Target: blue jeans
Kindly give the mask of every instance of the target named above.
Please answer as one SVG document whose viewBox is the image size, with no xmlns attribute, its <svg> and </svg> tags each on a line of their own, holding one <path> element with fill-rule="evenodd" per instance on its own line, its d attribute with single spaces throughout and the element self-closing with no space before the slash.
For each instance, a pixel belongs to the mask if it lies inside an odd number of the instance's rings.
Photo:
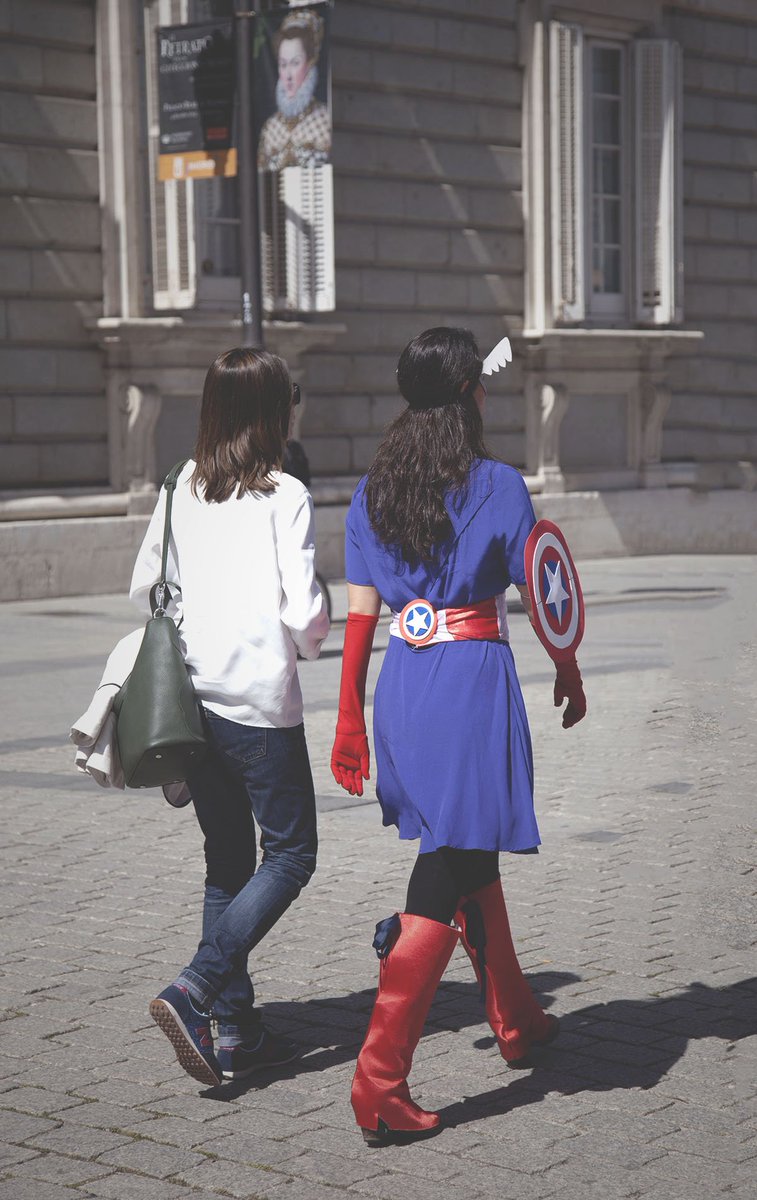
<svg viewBox="0 0 757 1200">
<path fill-rule="evenodd" d="M 254 991 L 247 969 L 247 956 L 294 901 L 315 871 L 317 847 L 315 798 L 303 724 L 292 728 L 266 728 L 245 726 L 205 711 L 212 751 L 188 780 L 197 817 L 205 837 L 206 874 L 202 937 L 196 955 L 178 978 L 202 1008 L 213 1011 L 222 1041 L 228 1045 L 251 1040 L 260 1032 L 260 1017 L 254 1007 Z M 256 821 L 260 829 L 261 861 L 256 871 Z"/>
</svg>

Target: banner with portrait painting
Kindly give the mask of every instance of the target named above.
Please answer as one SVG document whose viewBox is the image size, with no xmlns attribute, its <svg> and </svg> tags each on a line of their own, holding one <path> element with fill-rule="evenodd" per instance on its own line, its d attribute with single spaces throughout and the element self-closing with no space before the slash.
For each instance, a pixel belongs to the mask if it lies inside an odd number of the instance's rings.
<svg viewBox="0 0 757 1200">
<path fill-rule="evenodd" d="M 271 10 L 257 16 L 253 54 L 256 120 L 258 125 L 258 168 L 264 172 L 279 172 L 287 168 L 322 166 L 331 162 L 332 130 L 330 96 L 330 4 L 318 3 Z"/>
</svg>

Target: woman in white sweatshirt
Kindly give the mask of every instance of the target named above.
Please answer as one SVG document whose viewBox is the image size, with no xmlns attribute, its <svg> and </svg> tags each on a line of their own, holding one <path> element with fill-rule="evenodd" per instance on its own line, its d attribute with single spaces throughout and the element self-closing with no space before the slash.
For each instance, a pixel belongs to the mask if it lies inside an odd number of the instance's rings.
<svg viewBox="0 0 757 1200">
<path fill-rule="evenodd" d="M 182 1068 L 203 1083 L 216 1084 L 296 1057 L 297 1046 L 263 1028 L 247 969 L 247 956 L 292 903 L 315 870 L 317 845 L 314 791 L 302 719 L 302 700 L 296 667 L 297 656 L 316 658 L 329 627 L 323 599 L 315 581 L 313 503 L 306 488 L 280 470 L 293 407 L 299 397 L 282 360 L 262 350 L 235 349 L 218 356 L 206 376 L 195 455 L 180 474 L 173 503 L 168 573 L 172 615 L 177 619 L 195 689 L 205 711 L 211 751 L 187 781 L 205 841 L 206 875 L 202 938 L 193 960 L 149 1006 L 152 1017 L 171 1040 Z M 159 575 L 165 495 L 162 489 L 131 578 L 131 597 L 147 612 L 152 588 Z M 219 1029 L 218 1048 L 214 1047 L 209 1025 L 211 1010 Z M 260 829 L 261 861 L 256 870 L 256 822 Z"/>
</svg>

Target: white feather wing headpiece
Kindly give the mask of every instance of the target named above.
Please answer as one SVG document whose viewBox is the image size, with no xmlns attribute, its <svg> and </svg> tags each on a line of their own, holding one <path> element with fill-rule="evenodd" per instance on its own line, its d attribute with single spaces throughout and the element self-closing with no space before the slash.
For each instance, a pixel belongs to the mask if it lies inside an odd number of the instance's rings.
<svg viewBox="0 0 757 1200">
<path fill-rule="evenodd" d="M 492 350 L 483 361 L 482 374 L 486 375 L 490 375 L 498 371 L 512 361 L 512 352 L 508 336 L 504 337 Z"/>
</svg>

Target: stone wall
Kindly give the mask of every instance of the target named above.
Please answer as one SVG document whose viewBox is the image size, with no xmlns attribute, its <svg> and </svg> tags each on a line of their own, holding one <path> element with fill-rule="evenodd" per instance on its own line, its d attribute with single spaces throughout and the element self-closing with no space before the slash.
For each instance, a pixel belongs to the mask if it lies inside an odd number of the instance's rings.
<svg viewBox="0 0 757 1200">
<path fill-rule="evenodd" d="M 102 292 L 98 167 L 94 16 L 96 0 L 9 0 L 0 6 L 0 363 L 0 488 L 41 488 L 57 485 L 107 485 L 108 471 L 104 386 L 100 357 L 84 327 L 84 318 L 97 309 Z"/>
<path fill-rule="evenodd" d="M 678 10 L 668 14 L 670 33 L 683 47 L 684 77 L 684 255 L 685 285 L 684 304 L 686 324 L 704 330 L 705 340 L 675 366 L 672 378 L 673 398 L 665 423 L 663 453 L 665 459 L 705 461 L 714 460 L 711 483 L 739 481 L 738 461 L 757 459 L 757 137 L 757 5 L 752 5 L 752 19 L 728 20 Z"/>
<path fill-rule="evenodd" d="M 435 324 L 462 324 L 474 330 L 484 354 L 507 329 L 523 328 L 523 227 L 521 197 L 521 92 L 515 0 L 469 0 L 463 7 L 454 0 L 346 0 L 333 11 L 333 74 L 337 320 L 346 323 L 347 333 L 329 351 L 307 355 L 306 378 L 308 401 L 302 432 L 314 471 L 329 474 L 359 474 L 370 465 L 383 428 L 399 410 L 394 375 L 399 350 L 416 333 Z M 521 371 L 516 365 L 498 385 L 486 420 L 493 451 L 520 466 L 524 461 L 524 403 Z"/>
<path fill-rule="evenodd" d="M 583 560 L 641 554 L 757 554 L 757 524 L 754 519 L 754 494 L 739 490 L 693 490 L 683 487 L 606 492 L 581 492 L 533 497 L 537 515 L 557 522 L 564 531 L 580 569 Z M 148 522 L 148 516 L 101 517 L 58 520 L 28 520 L 0 522 L 0 601 L 75 595 L 127 592 L 135 559 Z M 317 568 L 327 581 L 343 577 L 343 548 L 346 505 L 325 505 L 316 507 Z"/>
</svg>

